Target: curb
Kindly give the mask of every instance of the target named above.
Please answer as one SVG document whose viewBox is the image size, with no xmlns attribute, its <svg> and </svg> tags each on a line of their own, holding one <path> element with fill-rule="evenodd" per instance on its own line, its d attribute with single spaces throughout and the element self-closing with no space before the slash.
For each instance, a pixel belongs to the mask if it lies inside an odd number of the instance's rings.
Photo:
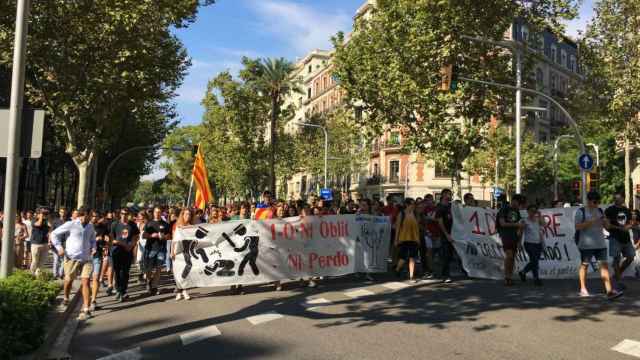
<svg viewBox="0 0 640 360">
<path fill-rule="evenodd" d="M 37 360 L 60 359 L 70 359 L 70 354 L 60 354 L 52 358 L 48 356 L 53 348 L 56 341 L 64 327 L 67 323 L 71 315 L 79 304 L 81 297 L 81 292 L 80 285 L 76 282 L 74 282 L 70 299 L 69 305 L 65 307 L 62 306 L 63 296 L 63 289 L 56 298 L 55 302 L 58 306 L 53 306 L 45 320 L 45 337 L 41 346 L 33 352 L 19 357 L 18 360 Z"/>
</svg>

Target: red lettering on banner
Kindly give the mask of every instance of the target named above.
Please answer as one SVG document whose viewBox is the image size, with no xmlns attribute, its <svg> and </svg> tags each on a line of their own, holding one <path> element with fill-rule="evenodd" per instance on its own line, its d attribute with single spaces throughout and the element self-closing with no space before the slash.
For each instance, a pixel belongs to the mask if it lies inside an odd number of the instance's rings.
<svg viewBox="0 0 640 360">
<path fill-rule="evenodd" d="M 321 237 L 326 238 L 330 238 L 347 237 L 349 236 L 348 227 L 348 222 L 341 220 L 336 222 L 332 222 L 322 221 L 320 224 L 320 233 Z"/>
<path fill-rule="evenodd" d="M 302 261 L 302 256 L 300 255 L 291 255 L 291 253 L 288 257 L 288 261 L 289 267 L 295 269 L 293 270 L 302 271 L 303 266 Z"/>
<path fill-rule="evenodd" d="M 552 221 L 554 230 L 555 237 L 564 237 L 565 235 L 558 232 L 559 229 L 561 225 L 559 219 L 557 218 L 563 216 L 563 213 L 554 213 L 552 217 Z"/>
<path fill-rule="evenodd" d="M 348 256 L 340 251 L 337 251 L 335 255 L 331 255 L 321 256 L 313 252 L 309 253 L 308 260 L 309 270 L 313 270 L 314 268 L 341 267 L 348 266 L 349 260 Z"/>
<path fill-rule="evenodd" d="M 276 227 L 275 223 L 272 223 L 270 227 L 271 231 L 272 241 L 275 241 L 277 236 Z"/>
<path fill-rule="evenodd" d="M 330 233 L 330 230 L 327 223 L 323 221 L 322 221 L 320 225 L 320 236 L 324 238 L 329 237 Z"/>
<path fill-rule="evenodd" d="M 469 221 L 474 225 L 474 229 L 472 231 L 473 234 L 480 235 L 485 235 L 485 232 L 481 231 L 480 226 L 479 218 L 478 213 L 479 212 L 475 211 L 474 212 L 470 218 Z"/>
<path fill-rule="evenodd" d="M 285 223 L 284 226 L 283 233 L 284 239 L 293 240 L 295 240 L 296 234 L 295 229 L 293 225 L 289 223 Z"/>
<path fill-rule="evenodd" d="M 312 224 L 307 224 L 301 223 L 300 226 L 300 230 L 303 238 L 308 239 L 312 238 L 313 234 L 313 229 Z"/>
</svg>

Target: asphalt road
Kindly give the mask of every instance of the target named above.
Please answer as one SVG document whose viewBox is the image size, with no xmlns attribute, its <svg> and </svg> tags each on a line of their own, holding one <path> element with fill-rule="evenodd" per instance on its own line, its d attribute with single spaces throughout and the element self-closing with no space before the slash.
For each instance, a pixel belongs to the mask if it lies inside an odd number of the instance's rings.
<svg viewBox="0 0 640 360">
<path fill-rule="evenodd" d="M 69 349 L 73 359 L 391 359 L 614 359 L 634 359 L 640 356 L 626 355 L 611 349 L 626 339 L 640 342 L 640 280 L 629 281 L 625 296 L 612 303 L 600 295 L 585 299 L 577 297 L 577 281 L 546 281 L 544 287 L 534 287 L 530 282 L 505 289 L 501 282 L 481 280 L 460 280 L 450 284 L 427 282 L 412 284 L 386 276 L 370 282 L 350 276 L 345 278 L 324 280 L 317 289 L 304 288 L 297 283 L 286 283 L 284 291 L 275 293 L 272 286 L 250 287 L 245 295 L 233 295 L 226 289 L 198 289 L 192 291 L 193 300 L 176 302 L 168 280 L 163 293 L 153 297 L 144 296 L 141 286 L 132 286 L 132 300 L 122 304 L 103 296 L 98 300 L 102 308 L 89 320 L 80 324 Z M 593 293 L 602 290 L 602 285 L 595 279 L 589 283 Z M 633 354 L 635 345 L 640 355 L 640 343 L 623 343 Z"/>
</svg>

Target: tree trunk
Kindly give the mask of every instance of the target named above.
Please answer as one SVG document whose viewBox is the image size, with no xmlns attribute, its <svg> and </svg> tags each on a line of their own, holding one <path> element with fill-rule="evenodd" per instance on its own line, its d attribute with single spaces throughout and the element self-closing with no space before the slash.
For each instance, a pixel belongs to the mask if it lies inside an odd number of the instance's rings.
<svg viewBox="0 0 640 360">
<path fill-rule="evenodd" d="M 453 193 L 457 198 L 458 199 L 462 200 L 462 184 L 461 169 L 457 167 L 456 167 L 453 174 L 452 184 L 453 186 Z"/>
<path fill-rule="evenodd" d="M 279 109 L 278 106 L 278 99 L 275 95 L 272 99 L 272 106 L 270 128 L 270 140 L 271 144 L 270 163 L 269 186 L 272 196 L 276 196 L 276 181 L 275 166 L 276 158 L 275 160 L 277 145 L 277 121 Z"/>
<path fill-rule="evenodd" d="M 77 207 L 78 208 L 89 205 L 89 190 L 94 162 L 94 152 L 86 153 L 86 151 L 71 157 L 78 170 L 78 176 Z"/>
<path fill-rule="evenodd" d="M 631 154 L 630 143 L 628 134 L 629 132 L 625 130 L 624 137 L 624 167 L 625 167 L 624 171 L 625 175 L 624 183 L 625 191 L 624 189 L 625 197 L 625 202 L 629 208 L 632 206 L 631 202 L 632 198 L 631 179 Z"/>
</svg>

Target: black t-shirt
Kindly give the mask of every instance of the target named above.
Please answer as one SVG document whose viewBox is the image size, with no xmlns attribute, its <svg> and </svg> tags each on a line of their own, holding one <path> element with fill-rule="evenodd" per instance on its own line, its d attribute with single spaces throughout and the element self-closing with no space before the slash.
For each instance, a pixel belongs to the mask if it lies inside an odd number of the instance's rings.
<svg viewBox="0 0 640 360">
<path fill-rule="evenodd" d="M 48 223 L 45 219 L 41 226 L 37 226 L 35 219 L 33 222 L 31 236 L 31 244 L 39 245 L 43 245 L 48 243 L 48 239 L 49 227 Z"/>
<path fill-rule="evenodd" d="M 508 205 L 501 208 L 498 213 L 498 222 L 501 218 L 504 222 L 513 223 L 517 223 L 521 221 L 521 216 L 519 210 Z M 499 226 L 499 234 L 501 239 L 505 240 L 518 241 L 518 228 L 514 227 L 509 227 Z"/>
<path fill-rule="evenodd" d="M 112 225 L 111 230 L 111 237 L 115 240 L 130 245 L 134 240 L 137 235 L 139 235 L 139 229 L 135 223 L 131 222 L 124 224 L 119 221 Z M 112 247 L 112 251 L 120 247 L 119 246 L 115 245 Z"/>
<path fill-rule="evenodd" d="M 162 220 L 157 221 L 151 220 L 145 225 L 144 232 L 150 236 L 151 235 L 156 233 L 160 233 L 164 234 L 165 240 L 161 240 L 156 238 L 148 237 L 146 242 L 145 249 L 149 249 L 149 251 L 166 251 L 166 240 L 171 231 L 171 227 L 166 221 Z"/>
<path fill-rule="evenodd" d="M 451 203 L 446 205 L 441 203 L 436 206 L 435 220 L 442 219 L 443 223 L 447 233 L 451 234 L 453 221 L 452 217 L 451 208 Z"/>
<path fill-rule="evenodd" d="M 103 253 L 103 249 L 107 246 L 107 241 L 105 238 L 106 235 L 108 235 L 109 231 L 107 224 L 103 222 L 99 222 L 94 224 L 94 228 L 96 235 L 96 252 L 93 257 L 98 258 L 102 257 Z"/>
<path fill-rule="evenodd" d="M 631 218 L 630 212 L 628 208 L 623 206 L 612 205 L 605 210 L 605 215 L 606 217 L 612 225 L 620 226 L 621 227 L 626 225 L 630 222 Z M 616 229 L 608 230 L 611 238 L 615 238 L 618 242 L 623 244 L 630 242 L 629 232 L 627 231 Z"/>
</svg>

